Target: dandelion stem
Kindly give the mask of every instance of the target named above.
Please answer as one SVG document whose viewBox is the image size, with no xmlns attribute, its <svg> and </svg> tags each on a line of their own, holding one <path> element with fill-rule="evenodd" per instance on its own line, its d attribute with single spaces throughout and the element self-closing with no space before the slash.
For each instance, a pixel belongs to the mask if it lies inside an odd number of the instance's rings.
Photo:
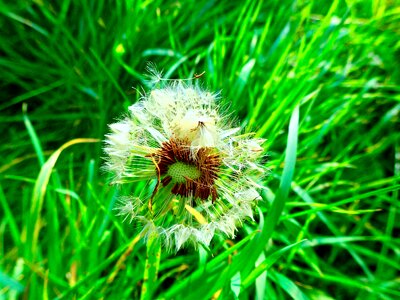
<svg viewBox="0 0 400 300">
<path fill-rule="evenodd" d="M 147 248 L 147 254 L 144 273 L 140 300 L 144 300 L 153 299 L 153 294 L 155 290 L 155 284 L 157 281 L 158 272 L 160 261 L 161 249 L 160 238 L 158 234 L 154 233 L 148 237 L 146 246 Z"/>
</svg>

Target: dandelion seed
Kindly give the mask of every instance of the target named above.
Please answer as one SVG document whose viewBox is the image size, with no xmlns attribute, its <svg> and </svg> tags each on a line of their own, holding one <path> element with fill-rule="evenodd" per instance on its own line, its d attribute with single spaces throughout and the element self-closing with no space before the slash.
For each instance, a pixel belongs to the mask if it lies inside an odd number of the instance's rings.
<svg viewBox="0 0 400 300">
<path fill-rule="evenodd" d="M 253 207 L 260 198 L 257 189 L 261 187 L 256 180 L 265 174 L 265 169 L 259 162 L 263 152 L 263 139 L 256 138 L 251 134 L 240 134 L 240 128 L 231 128 L 229 119 L 221 112 L 217 102 L 217 95 L 212 94 L 189 82 L 179 81 L 163 82 L 162 87 L 153 89 L 137 103 L 129 107 L 129 115 L 119 122 L 110 125 L 110 132 L 106 137 L 104 150 L 107 155 L 105 169 L 114 174 L 113 183 L 118 184 L 140 181 L 147 181 L 152 188 L 147 195 L 144 191 L 139 197 L 124 197 L 117 209 L 117 214 L 130 222 L 137 221 L 143 225 L 142 234 L 147 237 L 155 233 L 162 237 L 166 247 L 177 251 L 186 245 L 192 244 L 195 248 L 200 244 L 209 245 L 214 235 L 218 233 L 233 238 L 237 229 L 246 218 L 253 218 Z"/>
</svg>

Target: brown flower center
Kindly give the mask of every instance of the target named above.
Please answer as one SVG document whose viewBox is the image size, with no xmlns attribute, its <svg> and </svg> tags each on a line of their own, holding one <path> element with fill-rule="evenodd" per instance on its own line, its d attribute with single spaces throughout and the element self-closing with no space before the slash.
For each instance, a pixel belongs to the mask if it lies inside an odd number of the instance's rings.
<svg viewBox="0 0 400 300">
<path fill-rule="evenodd" d="M 180 195 L 186 197 L 193 197 L 205 200 L 211 196 L 214 203 L 218 196 L 214 182 L 218 177 L 218 173 L 221 162 L 219 155 L 214 153 L 211 148 L 200 148 L 197 152 L 193 153 L 188 145 L 188 141 L 171 139 L 163 143 L 159 151 L 152 155 L 156 168 L 160 182 L 165 186 L 171 183 L 173 184 L 172 193 L 176 195 Z"/>
</svg>

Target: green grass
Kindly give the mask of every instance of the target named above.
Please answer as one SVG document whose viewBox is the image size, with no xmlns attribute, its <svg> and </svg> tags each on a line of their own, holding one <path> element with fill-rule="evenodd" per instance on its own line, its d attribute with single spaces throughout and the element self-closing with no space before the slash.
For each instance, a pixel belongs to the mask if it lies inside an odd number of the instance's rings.
<svg viewBox="0 0 400 300">
<path fill-rule="evenodd" d="M 276 1 L 110 1 L 45 1 L 2 1 L 0 5 L 0 156 L 0 299 L 381 299 L 400 299 L 400 218 L 399 214 L 400 166 L 400 4 L 396 1 Z M 159 266 L 153 255 L 147 258 L 146 243 L 139 239 L 137 230 L 114 215 L 113 208 L 121 191 L 108 185 L 108 176 L 99 170 L 103 163 L 102 142 L 108 124 L 126 112 L 128 106 L 138 100 L 140 90 L 147 89 L 144 73 L 147 61 L 152 61 L 170 78 L 188 78 L 206 71 L 201 80 L 208 89 L 221 92 L 221 101 L 247 130 L 267 139 L 265 145 L 270 173 L 263 183 L 266 187 L 254 221 L 248 220 L 234 240 L 214 239 L 210 249 L 186 249 L 174 254 L 162 250 Z M 149 241 L 149 253 L 157 253 L 157 247 Z M 140 191 L 143 184 L 129 187 Z"/>
</svg>

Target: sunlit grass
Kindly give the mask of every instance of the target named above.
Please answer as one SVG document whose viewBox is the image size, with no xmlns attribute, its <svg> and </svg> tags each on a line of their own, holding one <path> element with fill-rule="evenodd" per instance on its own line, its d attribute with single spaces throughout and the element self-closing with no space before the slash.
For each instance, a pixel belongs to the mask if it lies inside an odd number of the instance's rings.
<svg viewBox="0 0 400 300">
<path fill-rule="evenodd" d="M 400 6 L 391 1 L 202 1 L 63 1 L 0 1 L 0 77 L 1 81 L 0 116 L 1 135 L 0 152 L 0 299 L 156 299 L 236 299 L 400 299 L 399 256 L 400 129 L 399 124 L 400 96 L 399 72 Z M 146 266 L 146 244 L 139 238 L 136 228 L 116 217 L 113 208 L 121 191 L 108 185 L 108 174 L 102 173 L 102 142 L 108 125 L 122 114 L 147 88 L 144 72 L 147 61 L 152 61 L 170 78 L 189 78 L 206 71 L 200 79 L 208 89 L 221 92 L 221 106 L 249 131 L 267 139 L 265 146 L 270 170 L 255 219 L 247 221 L 234 240 L 214 239 L 209 249 L 185 249 L 176 254 L 162 251 L 156 283 L 149 289 L 142 289 Z M 140 183 L 126 188 L 133 192 L 146 188 Z"/>
</svg>

